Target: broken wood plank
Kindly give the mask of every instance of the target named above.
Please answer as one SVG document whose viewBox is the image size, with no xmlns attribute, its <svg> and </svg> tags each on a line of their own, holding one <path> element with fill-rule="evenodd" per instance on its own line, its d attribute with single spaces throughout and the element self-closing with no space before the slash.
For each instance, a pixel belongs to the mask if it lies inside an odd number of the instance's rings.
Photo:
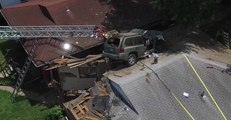
<svg viewBox="0 0 231 120">
<path fill-rule="evenodd" d="M 90 62 L 98 59 L 102 57 L 101 53 L 100 55 L 96 55 L 96 56 L 86 60 L 86 61 L 83 62 L 79 64 L 72 66 L 70 66 L 70 68 L 74 68 L 82 65 Z"/>
<path fill-rule="evenodd" d="M 80 120 L 80 118 L 78 117 L 73 109 L 69 108 L 69 110 L 72 114 L 76 120 Z"/>
<path fill-rule="evenodd" d="M 89 96 L 82 99 L 86 100 L 93 99 L 96 97 Z"/>
<path fill-rule="evenodd" d="M 91 112 L 95 115 L 100 117 L 101 118 L 105 117 L 104 116 L 104 115 L 95 110 L 91 110 Z"/>
<path fill-rule="evenodd" d="M 85 104 L 83 107 L 86 111 L 87 113 L 89 110 Z"/>
<path fill-rule="evenodd" d="M 86 61 L 78 61 L 80 62 L 69 63 L 66 65 L 70 67 L 75 65 L 80 64 Z"/>
<path fill-rule="evenodd" d="M 46 70 L 50 70 L 58 68 L 64 65 L 53 65 L 53 66 L 46 68 Z"/>
<path fill-rule="evenodd" d="M 86 116 L 85 118 L 88 120 L 99 120 L 99 119 L 94 117 Z"/>
<path fill-rule="evenodd" d="M 86 114 L 85 113 L 82 108 L 81 108 L 79 104 L 76 105 L 79 110 L 82 114 Z"/>
</svg>

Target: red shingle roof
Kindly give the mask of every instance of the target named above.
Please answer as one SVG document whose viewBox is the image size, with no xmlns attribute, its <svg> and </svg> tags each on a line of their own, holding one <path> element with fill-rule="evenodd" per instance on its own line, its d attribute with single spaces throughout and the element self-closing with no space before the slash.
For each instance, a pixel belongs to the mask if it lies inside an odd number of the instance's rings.
<svg viewBox="0 0 231 120">
<path fill-rule="evenodd" d="M 3 14 L 11 26 L 32 26 L 53 25 L 69 25 L 73 24 L 78 25 L 82 24 L 83 25 L 100 25 L 104 21 L 107 10 L 107 5 L 101 3 L 97 0 L 31 0 L 31 1 L 13 6 L 11 7 L 5 8 L 1 10 Z M 52 38 L 49 43 L 47 40 L 42 39 L 38 40 L 45 43 L 40 43 L 35 51 L 36 55 L 34 59 L 35 64 L 39 66 L 45 62 L 48 62 L 66 53 L 62 48 L 62 44 L 64 43 L 64 40 L 59 40 Z M 98 39 L 92 38 L 75 38 L 71 40 L 66 38 L 65 41 L 71 43 L 74 48 L 71 52 L 75 53 L 79 51 L 84 50 L 96 45 L 103 44 L 103 41 Z M 27 52 L 30 52 L 31 46 L 31 41 L 27 39 L 26 41 L 22 41 L 23 46 Z M 78 44 L 75 43 L 78 42 Z"/>
<path fill-rule="evenodd" d="M 54 25 L 54 23 L 46 17 L 45 17 L 40 9 L 39 5 L 28 5 L 21 7 L 17 7 L 2 9 L 2 13 L 3 13 L 6 19 L 9 23 L 10 25 L 15 26 L 23 26 L 40 25 Z"/>
<path fill-rule="evenodd" d="M 61 25 L 68 25 L 75 24 L 77 25 L 82 24 L 86 24 L 99 25 L 104 21 L 106 12 L 107 12 L 107 5 L 103 4 L 96 0 L 34 0 L 24 3 L 20 4 L 10 7 L 3 9 L 2 8 L 2 13 L 3 13 L 5 17 L 12 26 L 15 25 L 23 26 L 28 25 L 54 25 L 52 24 Z"/>
<path fill-rule="evenodd" d="M 36 49 L 34 58 L 33 58 L 36 65 L 39 66 L 45 63 L 53 60 L 65 54 L 69 53 L 69 54 L 78 52 L 95 46 L 101 44 L 105 43 L 104 42 L 103 40 L 92 38 L 83 38 L 79 39 L 74 38 L 68 39 L 63 40 L 55 38 L 49 38 L 45 39 L 38 39 L 38 45 Z M 22 43 L 27 52 L 30 52 L 34 40 L 29 39 L 27 40 L 22 40 L 21 44 Z M 69 43 L 71 45 L 71 49 L 69 51 L 65 51 L 63 47 L 63 46 L 65 43 Z"/>
</svg>

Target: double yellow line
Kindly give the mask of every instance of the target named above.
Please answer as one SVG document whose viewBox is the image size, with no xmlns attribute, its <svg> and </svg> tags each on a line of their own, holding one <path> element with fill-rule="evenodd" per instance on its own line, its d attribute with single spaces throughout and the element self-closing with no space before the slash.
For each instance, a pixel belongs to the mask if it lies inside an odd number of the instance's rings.
<svg viewBox="0 0 231 120">
<path fill-rule="evenodd" d="M 213 102 L 217 108 L 218 110 L 221 114 L 224 120 L 228 120 L 227 119 L 223 112 L 220 108 L 216 101 L 210 92 L 208 88 L 203 81 L 199 75 L 190 61 L 186 55 L 182 54 L 185 58 L 192 69 L 196 75 L 198 79 L 201 83 L 209 95 Z"/>
</svg>

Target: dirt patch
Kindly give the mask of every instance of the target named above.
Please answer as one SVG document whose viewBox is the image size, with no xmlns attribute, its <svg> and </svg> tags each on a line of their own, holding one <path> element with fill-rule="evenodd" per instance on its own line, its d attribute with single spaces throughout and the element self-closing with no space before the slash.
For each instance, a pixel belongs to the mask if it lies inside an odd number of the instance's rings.
<svg viewBox="0 0 231 120">
<path fill-rule="evenodd" d="M 231 49 L 229 49 L 223 45 L 219 42 L 212 38 L 208 35 L 200 30 L 194 27 L 189 28 L 185 29 L 187 28 L 177 26 L 164 31 L 164 35 L 167 42 L 167 46 L 168 50 L 165 54 L 166 55 L 174 54 L 175 53 L 184 52 L 201 57 L 207 59 L 224 63 L 229 64 L 231 63 Z"/>
</svg>

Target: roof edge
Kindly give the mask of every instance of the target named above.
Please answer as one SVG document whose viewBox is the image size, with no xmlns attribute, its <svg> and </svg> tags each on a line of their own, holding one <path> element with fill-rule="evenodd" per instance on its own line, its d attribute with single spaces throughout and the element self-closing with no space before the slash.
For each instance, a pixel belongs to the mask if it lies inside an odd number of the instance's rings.
<svg viewBox="0 0 231 120">
<path fill-rule="evenodd" d="M 2 11 L 1 9 L 0 12 L 6 21 L 9 26 L 11 26 L 11 25 L 8 20 L 5 16 L 3 12 Z"/>
</svg>

